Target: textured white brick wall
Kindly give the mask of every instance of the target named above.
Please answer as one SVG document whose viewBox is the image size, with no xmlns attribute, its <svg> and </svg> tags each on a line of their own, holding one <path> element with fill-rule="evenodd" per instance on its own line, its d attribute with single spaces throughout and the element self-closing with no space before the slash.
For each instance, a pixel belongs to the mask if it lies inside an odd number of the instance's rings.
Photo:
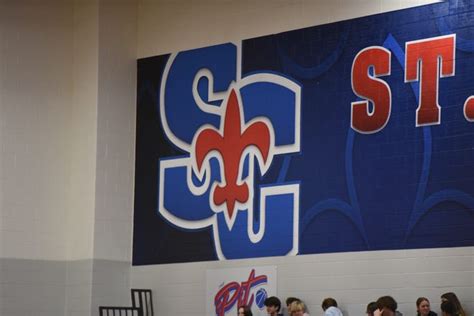
<svg viewBox="0 0 474 316">
<path fill-rule="evenodd" d="M 98 40 L 99 14 L 98 0 L 73 0 L 72 4 L 73 18 L 73 28 L 71 37 L 73 49 L 72 62 L 72 81 L 73 85 L 72 102 L 70 150 L 71 162 L 69 193 L 69 205 L 67 226 L 68 230 L 67 238 L 68 242 L 65 310 L 65 314 L 69 316 L 89 315 L 91 307 L 93 260 L 94 223 L 95 217 L 95 190 L 97 131 L 98 68 L 99 62 L 98 58 L 99 44 Z"/>
<path fill-rule="evenodd" d="M 131 283 L 133 287 L 151 288 L 154 292 L 154 301 L 158 316 L 165 315 L 183 316 L 188 315 L 205 315 L 206 285 L 206 270 L 211 269 L 250 266 L 277 265 L 277 295 L 283 300 L 289 296 L 299 297 L 306 302 L 312 315 L 322 314 L 321 305 L 322 300 L 327 297 L 335 297 L 346 316 L 364 315 L 366 304 L 383 295 L 392 295 L 399 304 L 399 310 L 405 315 L 416 315 L 415 301 L 420 296 L 427 296 L 431 301 L 433 310 L 439 312 L 440 295 L 449 291 L 455 291 L 468 311 L 468 315 L 473 315 L 474 293 L 473 285 L 474 265 L 474 247 L 461 248 L 384 251 L 326 254 L 244 260 L 236 260 L 220 262 L 205 262 L 151 266 L 133 266 Z"/>
<path fill-rule="evenodd" d="M 115 1 L 101 0 L 99 6 L 99 71 L 97 115 L 97 161 L 94 242 L 94 257 L 91 313 L 97 313 L 99 305 L 131 306 L 129 277 L 130 271 L 133 204 L 134 145 L 135 141 L 136 65 L 137 3 L 133 0 L 125 0 Z"/>
<path fill-rule="evenodd" d="M 247 0 L 233 1 L 205 0 L 201 1 L 183 0 L 138 0 L 139 4 L 138 43 L 138 58 L 164 54 L 186 49 L 190 49 L 260 36 L 327 23 L 420 5 L 438 2 L 437 0 L 299 0 L 295 1 L 287 0 Z"/>
<path fill-rule="evenodd" d="M 133 207 L 133 185 L 134 163 L 136 83 L 136 29 L 137 21 L 135 0 L 125 1 L 101 1 L 99 9 L 99 83 L 97 131 L 97 160 L 94 258 L 129 262 L 131 254 L 131 239 Z"/>
<path fill-rule="evenodd" d="M 68 2 L 60 0 L 34 1 L 19 0 L 15 1 L 0 1 L 0 198 L 0 315 L 10 316 L 23 315 L 64 315 L 66 267 L 64 263 L 67 258 L 67 212 L 69 207 L 70 151 L 71 100 L 72 90 L 72 9 Z"/>
<path fill-rule="evenodd" d="M 0 241 L 2 245 L 0 257 L 34 259 L 64 260 L 66 256 L 66 228 L 64 224 L 68 205 L 67 188 L 69 181 L 69 137 L 71 89 L 71 64 L 72 48 L 70 41 L 72 27 L 70 6 L 58 1 L 51 1 L 47 4 L 23 1 L 10 1 L 0 9 L 1 49 L 0 85 L 1 105 L 0 115 L 1 127 L 1 185 L 2 197 L 0 209 Z"/>
<path fill-rule="evenodd" d="M 73 54 L 72 59 L 73 79 L 73 89 L 72 102 L 70 151 L 71 159 L 71 173 L 69 190 L 68 235 L 68 260 L 74 260 L 89 259 L 93 257 L 93 239 L 95 211 L 95 186 L 97 139 L 97 116 L 99 48 L 98 34 L 99 20 L 99 11 L 98 0 L 83 1 L 79 0 L 74 0 L 73 7 L 73 31 L 72 36 Z"/>
</svg>

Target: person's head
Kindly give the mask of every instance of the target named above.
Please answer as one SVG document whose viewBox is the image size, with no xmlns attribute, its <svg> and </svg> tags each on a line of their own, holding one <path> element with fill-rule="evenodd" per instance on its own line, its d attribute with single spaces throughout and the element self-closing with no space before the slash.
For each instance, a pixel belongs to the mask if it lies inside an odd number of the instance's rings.
<svg viewBox="0 0 474 316">
<path fill-rule="evenodd" d="M 441 307 L 442 315 L 445 316 L 456 316 L 457 314 L 457 312 L 455 304 L 453 302 L 446 300 L 441 303 Z"/>
<path fill-rule="evenodd" d="M 429 315 L 430 311 L 430 303 L 428 299 L 424 297 L 419 297 L 416 302 L 417 310 L 417 315 L 420 316 L 425 316 Z"/>
<path fill-rule="evenodd" d="M 370 302 L 367 306 L 366 310 L 366 314 L 369 316 L 373 316 L 374 312 L 377 308 L 377 303 L 375 302 Z"/>
<path fill-rule="evenodd" d="M 288 297 L 285 302 L 286 302 L 286 307 L 287 305 L 288 309 L 291 304 L 292 303 L 296 301 L 302 301 L 298 298 L 294 297 Z"/>
<path fill-rule="evenodd" d="M 382 296 L 376 301 L 377 307 L 377 309 L 381 311 L 383 316 L 391 316 L 395 315 L 395 312 L 397 308 L 397 303 L 392 296 Z"/>
<path fill-rule="evenodd" d="M 272 296 L 265 299 L 264 304 L 266 307 L 267 313 L 271 315 L 276 315 L 279 311 L 281 307 L 281 303 L 279 299 L 277 298 L 278 297 Z"/>
<path fill-rule="evenodd" d="M 322 303 L 322 307 L 323 311 L 324 311 L 330 307 L 336 307 L 338 306 L 336 300 L 332 298 L 325 298 Z"/>
<path fill-rule="evenodd" d="M 304 312 L 305 314 L 306 307 L 304 303 L 298 300 L 294 301 L 289 305 L 288 313 L 289 311 L 290 316 L 303 316 Z"/>
<path fill-rule="evenodd" d="M 461 316 L 465 316 L 466 314 L 463 309 L 461 304 L 455 293 L 451 292 L 448 292 L 441 295 L 441 301 L 443 302 L 448 301 L 452 303 L 455 307 L 456 311 L 455 310 L 455 314 L 460 314 Z"/>
<path fill-rule="evenodd" d="M 249 306 L 243 305 L 238 307 L 238 311 L 237 315 L 240 316 L 251 316 L 253 315 L 251 310 Z"/>
</svg>

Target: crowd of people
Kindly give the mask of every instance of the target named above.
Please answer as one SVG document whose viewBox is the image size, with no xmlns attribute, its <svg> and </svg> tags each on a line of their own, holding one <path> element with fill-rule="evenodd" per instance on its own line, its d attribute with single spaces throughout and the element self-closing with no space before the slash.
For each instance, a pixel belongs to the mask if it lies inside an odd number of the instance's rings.
<svg viewBox="0 0 474 316">
<path fill-rule="evenodd" d="M 367 305 L 366 312 L 367 316 L 401 316 L 402 314 L 397 311 L 398 304 L 392 296 L 382 296 L 377 301 L 371 302 Z M 441 306 L 442 316 L 467 316 L 460 302 L 454 293 L 450 292 L 441 295 Z M 288 297 L 286 300 L 287 311 L 290 316 L 310 316 L 305 304 L 301 299 L 294 297 Z M 264 302 L 268 316 L 278 316 L 282 315 L 282 305 L 280 299 L 274 296 L 265 299 Z M 342 312 L 338 307 L 337 301 L 333 298 L 325 298 L 322 303 L 321 306 L 325 316 L 343 316 Z M 438 316 L 435 312 L 431 311 L 429 299 L 421 297 L 416 300 L 416 308 L 417 316 Z M 238 316 L 252 316 L 252 310 L 247 306 L 239 306 L 238 311 Z"/>
</svg>

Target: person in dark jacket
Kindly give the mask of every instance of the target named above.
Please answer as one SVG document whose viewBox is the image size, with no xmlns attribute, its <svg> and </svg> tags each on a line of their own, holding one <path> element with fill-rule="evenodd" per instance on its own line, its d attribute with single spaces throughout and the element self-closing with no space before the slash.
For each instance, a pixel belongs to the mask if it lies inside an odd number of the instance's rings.
<svg viewBox="0 0 474 316">
<path fill-rule="evenodd" d="M 272 296 L 265 299 L 264 304 L 266 306 L 266 310 L 269 316 L 276 316 L 281 315 L 280 312 L 281 306 L 281 302 L 277 297 L 273 296 Z"/>
</svg>

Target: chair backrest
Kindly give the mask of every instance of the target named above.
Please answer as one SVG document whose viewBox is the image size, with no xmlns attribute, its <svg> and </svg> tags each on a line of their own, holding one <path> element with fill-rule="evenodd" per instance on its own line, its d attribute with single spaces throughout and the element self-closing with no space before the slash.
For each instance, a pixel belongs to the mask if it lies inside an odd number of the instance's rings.
<svg viewBox="0 0 474 316">
<path fill-rule="evenodd" d="M 102 306 L 100 307 L 99 308 L 99 315 L 102 316 L 144 316 L 143 313 L 142 309 L 133 307 L 116 307 Z"/>
<path fill-rule="evenodd" d="M 154 316 L 152 297 L 152 291 L 149 289 L 131 289 L 132 306 L 135 308 L 139 308 L 143 311 L 143 316 Z"/>
</svg>

